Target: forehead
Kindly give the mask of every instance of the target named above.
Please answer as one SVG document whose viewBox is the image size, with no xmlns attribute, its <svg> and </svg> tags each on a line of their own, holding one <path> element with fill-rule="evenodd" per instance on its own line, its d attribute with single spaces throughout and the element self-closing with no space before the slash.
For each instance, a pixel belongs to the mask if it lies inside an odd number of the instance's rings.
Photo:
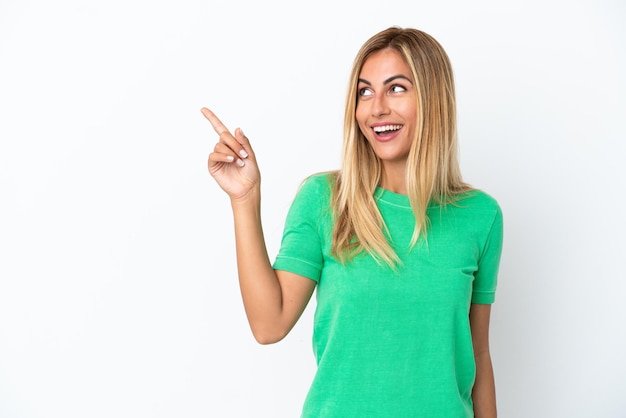
<svg viewBox="0 0 626 418">
<path fill-rule="evenodd" d="M 359 75 L 360 78 L 370 81 L 376 81 L 376 79 L 387 79 L 388 77 L 401 74 L 412 80 L 412 75 L 409 67 L 400 53 L 393 49 L 383 49 L 372 54 L 364 62 Z"/>
</svg>

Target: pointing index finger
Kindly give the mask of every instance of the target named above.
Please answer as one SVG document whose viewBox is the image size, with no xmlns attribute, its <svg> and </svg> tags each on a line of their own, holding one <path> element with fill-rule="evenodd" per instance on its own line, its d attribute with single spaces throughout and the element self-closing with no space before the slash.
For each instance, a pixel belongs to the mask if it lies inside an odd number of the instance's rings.
<svg viewBox="0 0 626 418">
<path fill-rule="evenodd" d="M 229 131 L 226 127 L 212 111 L 205 107 L 200 110 L 205 117 L 211 124 L 216 133 L 220 136 L 224 133 Z"/>
</svg>

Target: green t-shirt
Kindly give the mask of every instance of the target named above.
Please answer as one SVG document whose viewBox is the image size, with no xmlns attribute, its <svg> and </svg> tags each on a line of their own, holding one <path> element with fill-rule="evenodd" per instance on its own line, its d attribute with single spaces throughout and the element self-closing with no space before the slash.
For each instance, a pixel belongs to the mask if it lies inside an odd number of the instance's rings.
<svg viewBox="0 0 626 418">
<path fill-rule="evenodd" d="M 330 418 L 399 418 L 408 417 L 443 418 L 473 417 L 471 393 L 476 375 L 468 313 L 471 303 L 489 304 L 494 302 L 498 269 L 502 244 L 502 213 L 496 201 L 482 191 L 470 191 L 457 204 L 444 206 L 432 205 L 427 209 L 430 223 L 426 239 L 421 238 L 411 251 L 410 244 L 415 222 L 408 197 L 378 188 L 375 195 L 378 207 L 389 230 L 391 242 L 403 264 L 396 272 L 379 264 L 368 254 L 361 254 L 344 266 L 330 254 L 332 223 L 328 174 L 318 174 L 307 179 L 299 190 L 287 216 L 281 247 L 273 268 L 299 274 L 317 282 L 313 345 L 318 367 L 303 407 L 302 417 Z"/>
</svg>

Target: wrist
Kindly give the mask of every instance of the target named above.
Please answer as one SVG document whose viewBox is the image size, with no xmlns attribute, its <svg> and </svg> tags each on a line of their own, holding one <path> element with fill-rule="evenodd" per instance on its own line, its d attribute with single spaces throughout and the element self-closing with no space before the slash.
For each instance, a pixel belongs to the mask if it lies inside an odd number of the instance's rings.
<svg viewBox="0 0 626 418">
<path fill-rule="evenodd" d="M 234 197 L 231 196 L 231 205 L 233 210 L 242 209 L 253 207 L 260 207 L 260 185 L 256 185 L 253 187 L 244 194 L 240 196 Z"/>
</svg>

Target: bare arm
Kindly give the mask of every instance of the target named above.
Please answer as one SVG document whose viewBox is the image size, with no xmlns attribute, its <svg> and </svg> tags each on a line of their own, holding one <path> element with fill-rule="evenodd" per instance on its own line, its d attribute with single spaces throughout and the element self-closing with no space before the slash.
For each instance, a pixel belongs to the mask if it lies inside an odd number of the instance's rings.
<svg viewBox="0 0 626 418">
<path fill-rule="evenodd" d="M 254 336 L 259 343 L 266 344 L 277 342 L 286 336 L 303 312 L 315 288 L 315 282 L 302 276 L 283 271 L 275 271 L 272 267 L 267 253 L 261 221 L 260 201 L 260 174 L 254 153 L 247 138 L 240 129 L 236 129 L 233 135 L 209 109 L 203 108 L 202 113 L 209 121 L 219 136 L 219 141 L 209 156 L 208 165 L 209 171 L 220 186 L 230 197 L 234 221 L 238 274 L 241 292 L 247 317 Z"/>
<path fill-rule="evenodd" d="M 496 418 L 497 414 L 494 376 L 489 347 L 489 328 L 491 305 L 487 304 L 472 304 L 470 310 L 470 322 L 476 367 L 476 378 L 472 394 L 475 418 Z"/>
</svg>

